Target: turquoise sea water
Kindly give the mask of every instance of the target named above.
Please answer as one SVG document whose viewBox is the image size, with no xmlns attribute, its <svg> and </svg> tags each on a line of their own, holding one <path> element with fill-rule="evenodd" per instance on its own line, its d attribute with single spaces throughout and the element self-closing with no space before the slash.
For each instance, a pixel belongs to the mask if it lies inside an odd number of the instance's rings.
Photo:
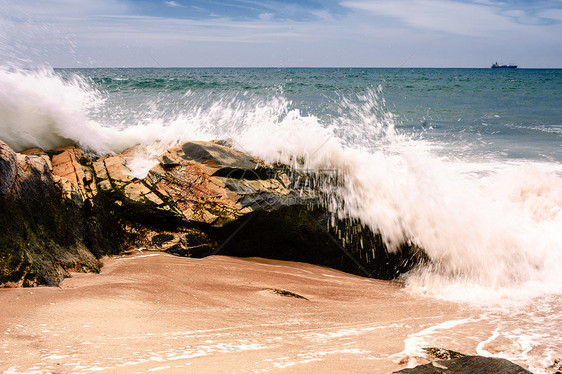
<svg viewBox="0 0 562 374">
<path fill-rule="evenodd" d="M 358 97 L 370 90 L 376 90 L 379 96 L 376 110 L 393 113 L 397 130 L 406 134 L 414 134 L 443 145 L 451 155 L 487 158 L 524 159 L 562 162 L 562 70 L 558 69 L 354 69 L 92 69 L 56 70 L 63 76 L 77 74 L 107 97 L 108 103 L 97 112 L 101 121 L 127 126 L 146 118 L 147 114 L 169 117 L 192 108 L 210 106 L 219 99 L 262 102 L 274 97 L 282 97 L 289 101 L 288 110 L 298 109 L 303 116 L 314 116 L 327 126 L 337 122 L 339 117 L 353 115 L 350 108 L 342 104 L 342 97 L 353 103 L 363 104 Z"/>
</svg>

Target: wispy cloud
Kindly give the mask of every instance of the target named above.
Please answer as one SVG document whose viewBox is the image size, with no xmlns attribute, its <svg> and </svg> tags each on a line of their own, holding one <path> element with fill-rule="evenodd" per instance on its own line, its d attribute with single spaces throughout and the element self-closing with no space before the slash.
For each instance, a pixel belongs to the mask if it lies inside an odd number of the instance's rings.
<svg viewBox="0 0 562 374">
<path fill-rule="evenodd" d="M 367 12 L 376 17 L 397 23 L 423 31 L 433 31 L 466 36 L 473 36 L 486 37 L 499 32 L 515 32 L 519 25 L 538 25 L 545 24 L 547 20 L 557 20 L 562 3 L 558 1 L 550 2 L 542 2 L 541 7 L 542 11 L 537 13 L 533 7 L 537 2 L 507 2 L 483 0 L 466 1 L 452 0 L 345 0 L 340 4 L 356 11 Z"/>
<path fill-rule="evenodd" d="M 175 8 L 180 7 L 184 7 L 183 5 L 176 3 L 178 2 L 172 1 L 164 1 L 164 2 L 167 6 Z"/>
<path fill-rule="evenodd" d="M 366 11 L 374 15 L 399 22 L 409 27 L 452 34 L 472 36 L 485 36 L 492 32 L 509 29 L 513 21 L 509 18 L 500 14 L 500 9 L 495 5 L 479 3 L 469 3 L 446 0 L 403 0 L 399 1 L 387 0 L 370 1 L 360 0 L 348 0 L 341 4 L 355 10 Z"/>
<path fill-rule="evenodd" d="M 554 9 L 542 10 L 536 14 L 540 17 L 543 19 L 553 21 L 558 23 L 562 23 L 562 8 L 560 9 Z"/>
</svg>

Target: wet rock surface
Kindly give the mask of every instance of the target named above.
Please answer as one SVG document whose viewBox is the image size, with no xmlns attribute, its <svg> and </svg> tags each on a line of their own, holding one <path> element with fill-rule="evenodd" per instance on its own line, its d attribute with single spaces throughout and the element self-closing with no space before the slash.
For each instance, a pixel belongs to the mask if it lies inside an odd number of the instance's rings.
<svg viewBox="0 0 562 374">
<path fill-rule="evenodd" d="M 403 369 L 394 373 L 423 374 L 435 374 L 448 373 L 471 374 L 489 374 L 493 373 L 502 374 L 532 374 L 531 372 L 507 360 L 499 358 L 493 358 L 478 356 L 464 356 L 447 360 L 435 361 L 428 364 L 422 365 L 409 369 Z"/>
<path fill-rule="evenodd" d="M 466 355 L 458 352 L 440 348 L 431 347 L 424 349 L 430 357 L 437 360 L 424 365 L 419 365 L 413 368 L 403 369 L 393 373 L 426 374 L 457 373 L 462 374 L 487 374 L 491 373 L 506 374 L 532 374 L 531 372 L 505 359 L 489 357 Z"/>
</svg>

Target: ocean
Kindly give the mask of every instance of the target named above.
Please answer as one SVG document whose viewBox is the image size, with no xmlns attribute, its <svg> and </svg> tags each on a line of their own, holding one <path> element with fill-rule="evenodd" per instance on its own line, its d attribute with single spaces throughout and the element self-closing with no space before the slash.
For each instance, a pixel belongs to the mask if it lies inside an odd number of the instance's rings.
<svg viewBox="0 0 562 374">
<path fill-rule="evenodd" d="M 241 150 L 271 162 L 281 162 L 315 173 L 334 169 L 342 176 L 341 183 L 330 191 L 339 203 L 328 207 L 340 216 L 353 218 L 381 233 L 389 250 L 397 250 L 405 241 L 423 249 L 431 263 L 401 276 L 407 292 L 433 299 L 453 301 L 473 310 L 473 317 L 430 327 L 405 339 L 405 349 L 415 352 L 438 335 L 465 342 L 464 349 L 474 353 L 504 357 L 540 373 L 556 358 L 562 358 L 562 283 L 560 279 L 562 260 L 562 69 L 483 69 L 337 68 L 231 69 L 227 68 L 59 69 L 22 70 L 0 69 L 0 138 L 17 151 L 32 147 L 48 149 L 75 143 L 92 153 L 119 152 L 141 143 L 130 165 L 136 177 L 143 177 L 156 162 L 154 157 L 170 146 L 189 140 L 226 139 Z"/>
</svg>

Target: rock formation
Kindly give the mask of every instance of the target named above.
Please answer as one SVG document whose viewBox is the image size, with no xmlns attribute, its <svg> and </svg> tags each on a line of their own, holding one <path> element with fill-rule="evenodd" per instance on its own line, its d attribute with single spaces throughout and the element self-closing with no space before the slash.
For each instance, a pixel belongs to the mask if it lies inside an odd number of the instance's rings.
<svg viewBox="0 0 562 374">
<path fill-rule="evenodd" d="M 283 165 L 271 165 L 219 142 L 187 142 L 168 150 L 158 158 L 158 163 L 143 180 L 132 176 L 128 163 L 135 151 L 134 147 L 122 153 L 92 158 L 79 148 L 72 146 L 46 151 L 36 148 L 17 154 L 4 143 L 0 143 L 0 200 L 2 232 L 0 236 L 0 284 L 15 285 L 56 284 L 72 270 L 98 271 L 100 265 L 97 259 L 103 255 L 119 253 L 137 247 L 151 247 L 181 256 L 202 257 L 213 254 L 265 257 L 308 262 L 332 267 L 364 275 L 390 278 L 412 265 L 406 261 L 411 255 L 407 247 L 401 255 L 387 255 L 379 236 L 364 228 L 354 231 L 355 240 L 348 239 L 345 248 L 335 234 L 339 227 L 329 224 L 333 217 L 321 206 L 322 196 L 307 183 L 301 183 L 308 177 Z M 366 251 L 359 248 L 354 241 L 367 245 Z M 350 227 L 350 222 L 339 221 L 340 226 Z"/>
<path fill-rule="evenodd" d="M 100 264 L 88 247 L 87 231 L 85 225 L 85 217 L 81 197 L 74 195 L 78 192 L 73 189 L 68 191 L 67 198 L 61 199 L 61 193 L 67 184 L 67 179 L 54 177 L 49 159 L 42 151 L 35 154 L 17 154 L 4 143 L 0 141 L 0 239 L 0 284 L 8 286 L 30 286 L 40 284 L 56 285 L 63 277 L 68 275 L 67 270 L 78 270 L 99 271 Z"/>
<path fill-rule="evenodd" d="M 397 371 L 394 373 L 413 374 L 437 374 L 448 373 L 471 374 L 486 374 L 490 373 L 505 374 L 532 374 L 531 372 L 505 359 L 489 357 L 465 355 L 457 352 L 439 348 L 425 348 L 429 355 L 438 359 L 427 364 Z"/>
</svg>

